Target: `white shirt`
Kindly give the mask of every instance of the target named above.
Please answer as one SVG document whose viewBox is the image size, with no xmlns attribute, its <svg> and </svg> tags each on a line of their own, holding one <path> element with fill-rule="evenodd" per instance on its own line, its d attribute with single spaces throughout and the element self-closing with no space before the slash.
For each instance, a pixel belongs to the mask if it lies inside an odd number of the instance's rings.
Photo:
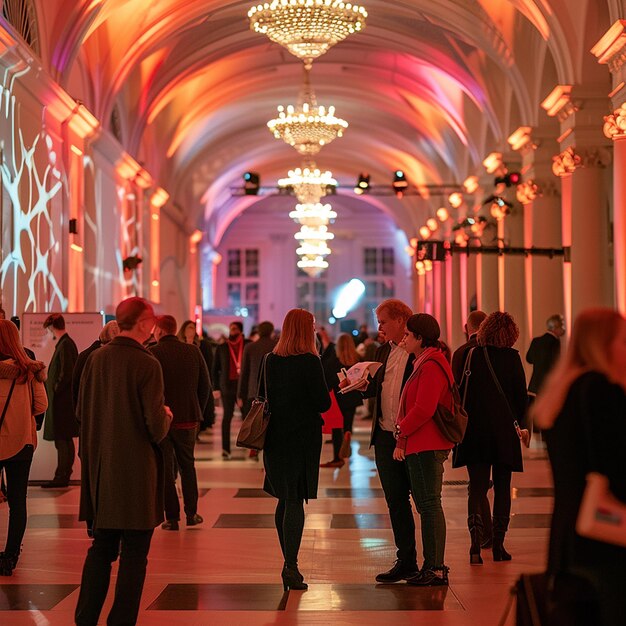
<svg viewBox="0 0 626 626">
<path fill-rule="evenodd" d="M 405 350 L 394 343 L 390 342 L 391 350 L 386 365 L 381 393 L 381 417 L 379 421 L 382 430 L 395 432 L 395 424 L 396 418 L 399 408 L 400 398 L 402 387 L 402 382 L 409 356 Z"/>
</svg>

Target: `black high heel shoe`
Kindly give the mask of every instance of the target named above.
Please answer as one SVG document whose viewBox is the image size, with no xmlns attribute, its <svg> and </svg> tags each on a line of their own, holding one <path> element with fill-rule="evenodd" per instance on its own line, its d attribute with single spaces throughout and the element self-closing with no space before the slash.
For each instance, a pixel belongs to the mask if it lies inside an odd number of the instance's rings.
<svg viewBox="0 0 626 626">
<path fill-rule="evenodd" d="M 0 576 L 11 576 L 13 571 L 16 567 L 19 558 L 19 554 L 9 554 L 5 552 L 0 552 Z"/>
<path fill-rule="evenodd" d="M 296 567 L 290 567 L 285 565 L 281 573 L 284 591 L 291 590 L 308 590 L 308 585 L 304 581 L 303 576 Z"/>
</svg>

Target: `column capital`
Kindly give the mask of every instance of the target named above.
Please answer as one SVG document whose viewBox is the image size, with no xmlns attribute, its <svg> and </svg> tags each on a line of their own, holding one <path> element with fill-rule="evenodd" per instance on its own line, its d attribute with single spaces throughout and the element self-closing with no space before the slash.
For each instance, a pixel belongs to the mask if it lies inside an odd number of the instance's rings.
<svg viewBox="0 0 626 626">
<path fill-rule="evenodd" d="M 508 137 L 507 141 L 513 151 L 517 151 L 523 156 L 530 152 L 536 150 L 539 144 L 533 137 L 533 129 L 529 126 L 521 126 Z"/>
<path fill-rule="evenodd" d="M 600 146 L 598 147 L 589 147 L 580 149 L 576 149 L 569 147 L 559 154 L 553 157 L 553 161 L 552 170 L 555 175 L 561 177 L 573 173 L 578 167 L 606 167 L 611 163 L 612 159 L 611 151 L 607 147 Z"/>
<path fill-rule="evenodd" d="M 614 140 L 626 137 L 626 102 L 625 102 L 611 114 L 604 117 L 604 122 L 603 131 L 606 137 Z"/>
<path fill-rule="evenodd" d="M 516 193 L 517 200 L 523 205 L 531 204 L 537 197 L 542 195 L 542 191 L 536 181 L 530 179 L 521 183 L 517 186 Z"/>
<path fill-rule="evenodd" d="M 611 26 L 590 51 L 597 59 L 599 64 L 606 64 L 610 72 L 614 74 L 618 72 L 626 62 L 626 20 L 620 18 Z"/>
<path fill-rule="evenodd" d="M 544 100 L 540 105 L 550 117 L 556 117 L 561 122 L 563 122 L 580 109 L 581 104 L 580 100 L 573 100 L 572 95 L 573 85 L 556 85 L 552 91 Z"/>
</svg>

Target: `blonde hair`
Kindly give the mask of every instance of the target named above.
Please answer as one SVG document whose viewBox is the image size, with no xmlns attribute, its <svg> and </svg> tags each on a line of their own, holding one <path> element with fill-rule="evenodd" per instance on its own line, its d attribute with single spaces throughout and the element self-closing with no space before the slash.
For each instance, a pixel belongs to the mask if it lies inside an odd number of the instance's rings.
<svg viewBox="0 0 626 626">
<path fill-rule="evenodd" d="M 3 355 L 11 357 L 15 361 L 20 372 L 16 382 L 21 384 L 26 382 L 34 376 L 34 374 L 45 368 L 43 362 L 30 359 L 26 353 L 19 338 L 18 330 L 14 323 L 8 320 L 0 319 L 0 351 Z"/>
<path fill-rule="evenodd" d="M 584 372 L 595 371 L 602 373 L 610 380 L 623 386 L 623 381 L 618 379 L 611 362 L 611 345 L 622 323 L 626 323 L 626 319 L 617 311 L 606 308 L 595 308 L 582 311 L 574 321 L 571 339 L 567 351 L 547 378 L 544 388 L 531 408 L 531 415 L 540 428 L 551 428 L 562 408 L 572 383 Z"/>
<path fill-rule="evenodd" d="M 351 367 L 361 360 L 354 343 L 352 336 L 346 333 L 342 333 L 338 337 L 336 345 L 336 353 L 338 358 L 342 365 Z"/>
<path fill-rule="evenodd" d="M 314 317 L 310 312 L 303 309 L 292 309 L 287 314 L 283 322 L 279 340 L 273 351 L 273 353 L 279 356 L 287 356 L 310 353 L 318 356 L 315 342 L 314 323 Z"/>
</svg>

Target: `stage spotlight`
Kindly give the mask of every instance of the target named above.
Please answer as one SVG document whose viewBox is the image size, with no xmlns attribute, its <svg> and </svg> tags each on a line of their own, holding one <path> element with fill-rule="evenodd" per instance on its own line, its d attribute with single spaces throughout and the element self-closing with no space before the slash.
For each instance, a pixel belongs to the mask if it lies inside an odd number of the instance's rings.
<svg viewBox="0 0 626 626">
<path fill-rule="evenodd" d="M 247 172 L 243 174 L 244 184 L 244 189 L 245 195 L 258 195 L 259 190 L 260 186 L 260 177 L 258 173 L 252 172 Z"/>
<path fill-rule="evenodd" d="M 509 172 L 504 175 L 496 177 L 494 180 L 494 186 L 499 186 L 497 185 L 503 184 L 507 187 L 515 186 L 521 183 L 522 177 L 520 172 Z"/>
<path fill-rule="evenodd" d="M 396 194 L 399 198 L 402 197 L 403 193 L 408 186 L 408 182 L 403 171 L 401 170 L 396 170 L 394 174 L 394 179 L 392 183 L 392 186 Z"/>
<path fill-rule="evenodd" d="M 366 193 L 369 191 L 370 183 L 370 175 L 368 174 L 361 173 L 358 177 L 356 185 L 354 189 L 355 193 L 360 194 Z"/>
</svg>

